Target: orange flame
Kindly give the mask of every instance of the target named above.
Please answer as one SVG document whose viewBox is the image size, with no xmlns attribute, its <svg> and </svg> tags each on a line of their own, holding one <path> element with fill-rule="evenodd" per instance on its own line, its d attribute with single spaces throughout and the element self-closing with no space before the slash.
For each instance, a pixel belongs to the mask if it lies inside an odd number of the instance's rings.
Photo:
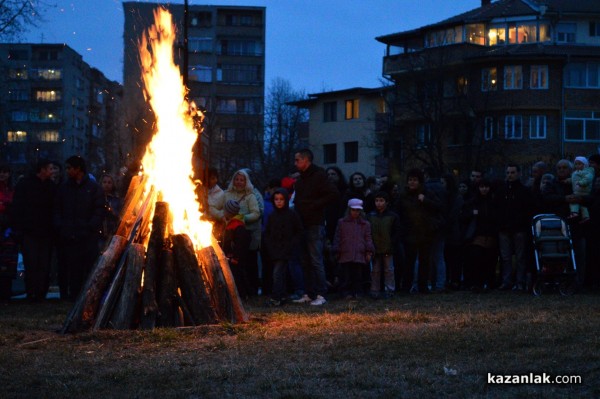
<svg viewBox="0 0 600 399">
<path fill-rule="evenodd" d="M 155 23 L 142 38 L 139 47 L 147 99 L 150 103 L 156 118 L 156 131 L 146 150 L 142 162 L 144 173 L 149 174 L 145 192 L 150 192 L 152 188 L 162 196 L 162 200 L 169 203 L 170 210 L 173 216 L 173 229 L 175 234 L 188 234 L 197 249 L 211 245 L 212 225 L 208 222 L 200 220 L 201 213 L 196 197 L 193 179 L 192 152 L 197 136 L 193 120 L 190 114 L 191 105 L 185 99 L 186 91 L 180 72 L 173 59 L 173 48 L 176 36 L 170 12 L 160 8 L 154 12 Z"/>
</svg>

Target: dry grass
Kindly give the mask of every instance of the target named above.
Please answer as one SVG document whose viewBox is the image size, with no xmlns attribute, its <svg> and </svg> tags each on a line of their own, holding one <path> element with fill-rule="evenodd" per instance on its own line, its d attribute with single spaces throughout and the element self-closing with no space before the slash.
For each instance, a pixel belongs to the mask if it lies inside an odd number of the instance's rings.
<svg viewBox="0 0 600 399">
<path fill-rule="evenodd" d="M 98 397 L 147 398 L 416 398 L 492 398 L 515 397 L 540 398 L 600 398 L 599 296 L 592 294 L 563 297 L 551 294 L 537 298 L 509 293 L 478 294 L 454 293 L 449 295 L 400 296 L 388 301 L 331 301 L 322 308 L 294 305 L 273 309 L 262 306 L 263 297 L 248 305 L 253 320 L 245 325 L 224 325 L 179 329 L 157 329 L 151 332 L 131 331 L 106 331 L 62 336 L 56 333 L 70 309 L 69 303 L 53 302 L 35 305 L 22 302 L 0 305 L 0 384 L 3 398 L 75 398 Z M 583 383 L 579 385 L 487 385 L 487 372 L 496 374 L 545 373 L 556 375 L 582 375 Z"/>
</svg>

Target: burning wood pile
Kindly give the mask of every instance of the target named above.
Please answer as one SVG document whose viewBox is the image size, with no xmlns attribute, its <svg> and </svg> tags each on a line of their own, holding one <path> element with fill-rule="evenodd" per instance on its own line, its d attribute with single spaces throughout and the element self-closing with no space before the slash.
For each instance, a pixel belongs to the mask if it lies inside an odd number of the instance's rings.
<svg viewBox="0 0 600 399">
<path fill-rule="evenodd" d="M 196 196 L 196 184 L 193 180 L 192 149 L 197 137 L 194 121 L 190 111 L 194 107 L 185 100 L 186 91 L 178 68 L 173 61 L 173 45 L 175 38 L 171 16 L 167 11 L 160 9 L 155 13 L 155 24 L 140 41 L 140 51 L 146 99 L 150 102 L 156 118 L 156 132 L 142 161 L 144 173 L 132 179 L 125 201 L 120 226 L 97 261 L 62 329 L 62 333 L 93 329 L 111 328 L 120 329 L 165 327 L 206 324 L 224 321 L 235 323 L 248 321 L 248 317 L 242 305 L 226 258 L 212 234 L 212 224 L 202 221 Z"/>
</svg>

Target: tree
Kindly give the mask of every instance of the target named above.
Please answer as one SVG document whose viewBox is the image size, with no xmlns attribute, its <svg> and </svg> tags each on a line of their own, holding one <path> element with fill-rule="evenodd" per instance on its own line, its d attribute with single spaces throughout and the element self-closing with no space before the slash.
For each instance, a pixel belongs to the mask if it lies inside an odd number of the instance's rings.
<svg viewBox="0 0 600 399">
<path fill-rule="evenodd" d="M 282 78 L 274 78 L 269 87 L 265 100 L 265 109 L 264 142 L 260 157 L 260 164 L 263 174 L 266 178 L 280 178 L 293 168 L 294 154 L 300 143 L 300 128 L 302 124 L 308 121 L 308 110 L 289 104 L 291 102 L 301 100 L 306 98 L 304 91 L 297 91 L 293 89 L 289 81 Z"/>
<path fill-rule="evenodd" d="M 0 0 L 0 40 L 8 41 L 21 38 L 23 34 L 28 28 L 37 26 L 38 22 L 42 21 L 42 14 L 50 4 L 40 0 Z"/>
</svg>

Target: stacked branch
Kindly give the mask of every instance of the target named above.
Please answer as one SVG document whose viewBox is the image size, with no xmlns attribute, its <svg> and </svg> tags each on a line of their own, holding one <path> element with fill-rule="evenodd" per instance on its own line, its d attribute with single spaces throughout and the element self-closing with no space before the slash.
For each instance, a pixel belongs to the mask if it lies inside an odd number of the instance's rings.
<svg viewBox="0 0 600 399">
<path fill-rule="evenodd" d="M 152 190 L 145 192 L 146 178 L 136 175 L 130 184 L 118 229 L 97 261 L 63 326 L 61 333 L 81 331 L 91 328 L 95 330 L 106 328 L 123 329 L 192 326 L 226 321 L 232 323 L 247 322 L 248 318 L 240 299 L 227 260 L 213 236 L 212 246 L 196 251 L 190 238 L 184 234 L 173 234 L 168 202 L 156 201 L 158 195 Z"/>
</svg>

